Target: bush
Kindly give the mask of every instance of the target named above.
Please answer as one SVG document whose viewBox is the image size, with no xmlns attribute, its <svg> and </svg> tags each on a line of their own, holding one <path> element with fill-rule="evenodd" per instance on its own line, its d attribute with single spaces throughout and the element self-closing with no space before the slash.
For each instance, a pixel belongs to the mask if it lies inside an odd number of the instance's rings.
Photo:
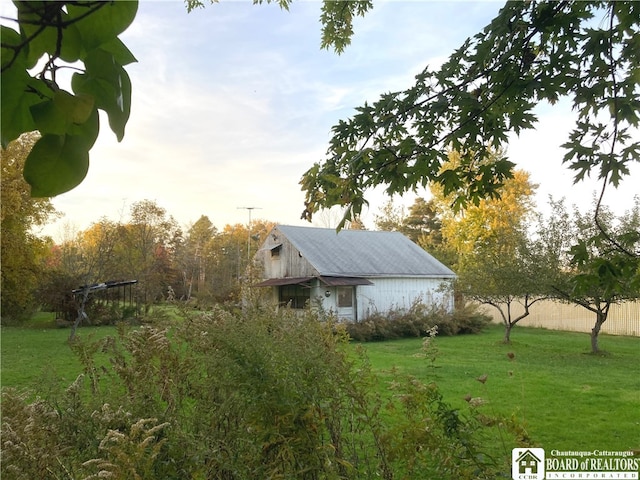
<svg viewBox="0 0 640 480">
<path fill-rule="evenodd" d="M 362 349 L 354 360 L 343 326 L 319 321 L 308 312 L 303 318 L 289 311 L 278 314 L 263 308 L 236 316 L 220 309 L 188 315 L 182 322 L 127 331 L 121 326 L 118 337 L 89 342 L 78 340 L 73 347 L 83 362 L 85 373 L 65 391 L 44 399 L 8 390 L 3 391 L 1 474 L 8 478 L 145 479 L 247 479 L 264 478 L 321 479 L 404 478 L 475 479 L 494 478 L 509 471 L 506 459 L 502 464 L 487 463 L 482 448 L 484 436 L 504 423 L 471 409 L 465 415 L 447 404 L 435 384 L 426 385 L 411 378 L 398 377 L 384 400 L 378 396 L 379 382 L 369 369 Z M 94 355 L 107 353 L 111 368 L 99 367 Z"/>
<path fill-rule="evenodd" d="M 434 326 L 438 326 L 438 334 L 446 336 L 460 334 L 479 333 L 487 327 L 490 322 L 490 317 L 479 312 L 476 306 L 469 305 L 450 313 L 439 307 L 428 306 L 416 302 L 409 310 L 393 309 L 385 314 L 375 313 L 362 322 L 351 322 L 346 324 L 346 330 L 353 340 L 365 342 L 370 341 L 381 341 L 401 338 L 425 336 Z"/>
<path fill-rule="evenodd" d="M 491 317 L 485 314 L 481 313 L 477 305 L 469 304 L 464 306 L 464 307 L 453 312 L 452 319 L 452 323 L 456 326 L 457 334 L 472 334 L 479 333 L 487 328 L 491 322 Z"/>
</svg>

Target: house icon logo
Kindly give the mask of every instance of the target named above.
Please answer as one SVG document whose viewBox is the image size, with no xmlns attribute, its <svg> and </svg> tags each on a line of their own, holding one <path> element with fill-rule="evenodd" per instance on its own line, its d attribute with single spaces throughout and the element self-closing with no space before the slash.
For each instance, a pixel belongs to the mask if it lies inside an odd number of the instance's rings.
<svg viewBox="0 0 640 480">
<path fill-rule="evenodd" d="M 545 453 L 543 448 L 514 448 L 512 451 L 512 478 L 515 480 L 544 480 L 545 476 Z"/>
</svg>

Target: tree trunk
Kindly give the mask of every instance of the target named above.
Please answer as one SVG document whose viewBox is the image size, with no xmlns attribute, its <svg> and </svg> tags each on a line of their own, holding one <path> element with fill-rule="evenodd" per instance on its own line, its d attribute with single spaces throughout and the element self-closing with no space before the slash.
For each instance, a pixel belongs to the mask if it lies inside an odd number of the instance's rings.
<svg viewBox="0 0 640 480">
<path fill-rule="evenodd" d="M 87 318 L 85 311 L 85 306 L 89 293 L 89 289 L 87 286 L 83 291 L 82 295 L 82 299 L 80 305 L 78 309 L 78 315 L 72 327 L 70 335 L 68 341 L 70 342 L 74 340 L 76 333 L 76 331 L 82 321 Z"/>
<path fill-rule="evenodd" d="M 505 344 L 509 344 L 511 343 L 510 339 L 510 335 L 512 328 L 514 324 L 510 322 L 507 322 L 503 325 L 505 325 L 504 335 L 503 342 Z"/>
<path fill-rule="evenodd" d="M 597 318 L 596 322 L 594 326 L 591 331 L 591 345 L 592 353 L 599 353 L 598 339 L 598 335 L 601 329 L 602 324 L 606 321 L 607 317 L 607 313 L 602 311 L 596 312 Z"/>
</svg>

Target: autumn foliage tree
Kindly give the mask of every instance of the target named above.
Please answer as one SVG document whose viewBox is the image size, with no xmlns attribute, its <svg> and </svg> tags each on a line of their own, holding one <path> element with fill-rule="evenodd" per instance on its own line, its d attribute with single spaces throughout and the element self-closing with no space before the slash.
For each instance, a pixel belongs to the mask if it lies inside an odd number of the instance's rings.
<svg viewBox="0 0 640 480">
<path fill-rule="evenodd" d="M 182 233 L 175 219 L 167 212 L 165 208 L 150 200 L 142 200 L 132 204 L 130 208 L 129 219 L 123 227 L 120 243 L 123 248 L 121 253 L 123 260 L 125 272 L 130 278 L 139 280 L 141 290 L 140 294 L 143 302 L 148 305 L 165 297 L 169 285 L 175 285 L 178 275 L 172 263 L 174 256 L 176 244 Z"/>
<path fill-rule="evenodd" d="M 55 211 L 49 200 L 32 198 L 30 194 L 30 187 L 22 177 L 22 170 L 26 159 L 32 147 L 38 140 L 39 135 L 31 133 L 23 135 L 9 144 L 1 153 L 2 168 L 1 183 L 1 275 L 2 283 L 0 288 L 1 300 L 2 322 L 23 320 L 38 306 L 34 295 L 39 285 L 49 244 L 47 240 L 38 237 L 34 229 L 45 224 L 48 219 Z"/>
<path fill-rule="evenodd" d="M 531 306 L 548 295 L 543 278 L 544 274 L 534 257 L 528 237 L 528 227 L 532 224 L 534 211 L 533 196 L 536 186 L 531 183 L 528 173 L 517 169 L 511 178 L 506 180 L 499 198 L 485 199 L 459 210 L 452 208 L 456 193 L 445 194 L 443 188 L 433 187 L 434 201 L 441 213 L 443 243 L 452 251 L 452 257 L 456 259 L 453 269 L 458 275 L 458 289 L 469 298 L 497 309 L 505 327 L 504 342 L 509 344 L 512 327 L 528 315 Z M 456 168 L 461 156 L 452 151 L 444 168 Z M 520 305 L 524 312 L 516 314 L 515 305 Z M 489 157 L 486 162 L 493 161 Z"/>
<path fill-rule="evenodd" d="M 186 238 L 182 241 L 177 253 L 181 271 L 182 283 L 182 294 L 185 298 L 189 299 L 194 291 L 200 294 L 208 294 L 208 267 L 212 261 L 212 243 L 217 230 L 211 221 L 207 216 L 203 215 L 194 224 L 189 227 L 186 233 Z"/>
</svg>

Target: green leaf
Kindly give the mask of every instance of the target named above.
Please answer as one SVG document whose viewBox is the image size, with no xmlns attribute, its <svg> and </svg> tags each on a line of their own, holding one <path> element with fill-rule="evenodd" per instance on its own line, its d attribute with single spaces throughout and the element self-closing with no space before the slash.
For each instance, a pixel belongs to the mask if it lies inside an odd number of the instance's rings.
<svg viewBox="0 0 640 480">
<path fill-rule="evenodd" d="M 138 5 L 138 1 L 113 1 L 109 2 L 104 2 L 90 15 L 86 15 L 88 9 L 94 6 L 88 7 L 82 4 L 74 5 L 67 5 L 70 18 L 77 18 L 85 16 L 75 24 L 82 40 L 82 44 L 86 52 L 90 52 L 108 42 L 112 41 L 121 33 L 128 28 L 136 16 Z"/>
<path fill-rule="evenodd" d="M 32 79 L 25 70 L 16 66 L 14 66 L 1 73 L 1 80 L 0 95 L 2 99 L 1 106 L 1 140 L 3 148 L 6 148 L 9 142 L 17 138 L 23 133 L 36 130 L 36 126 L 33 119 L 30 111 L 30 107 L 41 99 L 35 94 L 30 92 L 31 89 L 37 91 L 37 81 Z"/>
<path fill-rule="evenodd" d="M 112 54 L 116 62 L 123 66 L 133 63 L 137 62 L 137 60 L 130 50 L 126 46 L 118 37 L 113 40 L 102 45 L 102 49 Z"/>
<path fill-rule="evenodd" d="M 79 32 L 74 23 L 64 28 L 60 52 L 60 58 L 65 61 L 71 63 L 75 62 L 81 59 L 81 54 L 83 50 L 82 45 L 82 40 Z"/>
<path fill-rule="evenodd" d="M 82 46 L 80 35 L 75 24 L 70 22 L 68 14 L 64 11 L 62 2 L 14 2 L 18 9 L 18 18 L 23 39 L 29 39 L 26 58 L 28 67 L 33 69 L 44 54 L 57 56 L 66 61 L 72 63 L 79 59 Z"/>
<path fill-rule="evenodd" d="M 94 100 L 92 96 L 85 94 L 80 94 L 75 96 L 63 90 L 59 90 L 54 94 L 54 98 L 37 104 L 31 107 L 31 112 L 37 128 L 43 134 L 51 133 L 52 134 L 63 135 L 68 132 L 70 127 L 74 124 L 81 124 L 87 121 L 94 109 Z"/>
<path fill-rule="evenodd" d="M 18 52 L 13 48 L 8 47 L 17 47 L 23 42 L 18 32 L 4 25 L 0 25 L 1 46 L 0 61 L 3 70 L 10 62 L 13 62 L 10 68 L 26 69 L 26 55 L 23 49 Z"/>
<path fill-rule="evenodd" d="M 93 97 L 85 94 L 72 95 L 67 92 L 60 90 L 54 96 L 54 102 L 59 109 L 64 112 L 73 124 L 82 124 L 88 120 L 94 108 L 94 101 Z"/>
<path fill-rule="evenodd" d="M 24 168 L 24 178 L 31 186 L 31 197 L 51 197 L 69 191 L 80 183 L 86 176 L 89 165 L 89 155 L 86 140 L 80 136 L 47 134 L 40 138 L 34 146 L 26 160 Z"/>
<path fill-rule="evenodd" d="M 92 111 L 90 116 L 86 122 L 79 124 L 72 124 L 67 134 L 74 136 L 78 136 L 85 142 L 87 150 L 90 150 L 94 144 L 99 134 L 99 117 L 98 110 L 94 108 Z"/>
<path fill-rule="evenodd" d="M 131 102 L 131 85 L 129 77 L 123 67 L 116 62 L 112 54 L 100 49 L 96 49 L 85 60 L 86 74 L 74 74 L 72 78 L 72 89 L 78 94 L 83 93 L 92 96 L 95 100 L 95 105 L 108 114 L 110 127 L 120 142 L 124 135 L 125 127 L 129 117 Z"/>
</svg>

